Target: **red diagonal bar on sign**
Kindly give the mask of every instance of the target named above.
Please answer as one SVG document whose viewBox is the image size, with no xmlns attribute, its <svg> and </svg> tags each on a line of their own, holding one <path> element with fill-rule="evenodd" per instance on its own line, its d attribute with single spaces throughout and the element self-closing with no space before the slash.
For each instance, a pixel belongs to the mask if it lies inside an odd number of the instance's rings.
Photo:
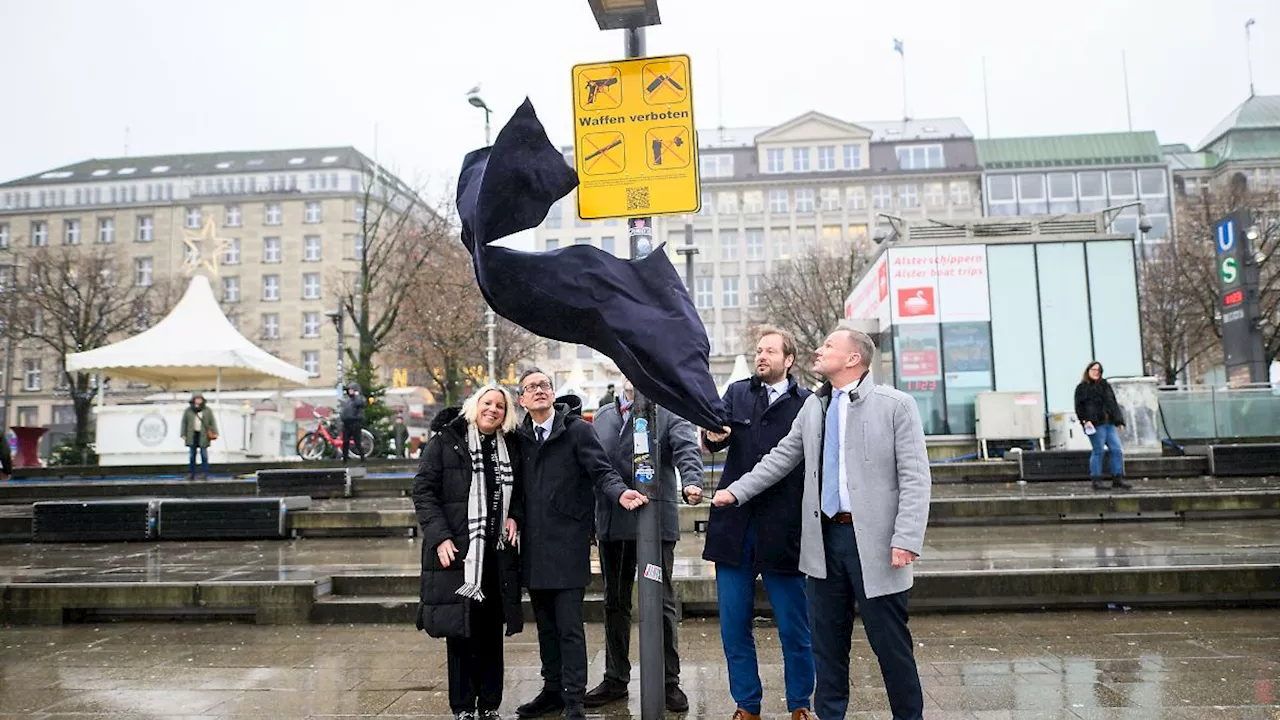
<svg viewBox="0 0 1280 720">
<path fill-rule="evenodd" d="M 584 143 L 590 145 L 592 150 L 596 153 L 595 157 L 590 161 L 588 167 L 593 167 L 602 158 L 607 159 L 615 165 L 618 169 L 622 169 L 621 165 L 609 155 L 607 149 L 602 149 L 589 139 L 585 137 L 583 139 Z"/>
</svg>

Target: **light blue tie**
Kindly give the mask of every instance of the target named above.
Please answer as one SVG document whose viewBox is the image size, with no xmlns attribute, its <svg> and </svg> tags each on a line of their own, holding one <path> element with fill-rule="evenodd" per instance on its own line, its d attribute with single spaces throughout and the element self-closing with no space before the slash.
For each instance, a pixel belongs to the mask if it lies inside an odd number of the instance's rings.
<svg viewBox="0 0 1280 720">
<path fill-rule="evenodd" d="M 827 517 L 834 517 L 840 510 L 840 495 L 839 491 L 840 473 L 840 455 L 839 414 L 842 410 L 842 391 L 834 389 L 826 415 L 823 445 L 822 510 Z"/>
</svg>

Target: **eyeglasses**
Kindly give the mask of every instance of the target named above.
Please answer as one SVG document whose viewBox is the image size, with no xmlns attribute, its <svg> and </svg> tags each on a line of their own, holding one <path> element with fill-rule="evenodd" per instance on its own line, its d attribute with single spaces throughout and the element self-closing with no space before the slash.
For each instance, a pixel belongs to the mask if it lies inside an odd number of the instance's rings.
<svg viewBox="0 0 1280 720">
<path fill-rule="evenodd" d="M 549 391 L 553 388 L 550 383 L 546 381 L 534 384 L 530 384 L 523 386 L 523 392 Z"/>
</svg>

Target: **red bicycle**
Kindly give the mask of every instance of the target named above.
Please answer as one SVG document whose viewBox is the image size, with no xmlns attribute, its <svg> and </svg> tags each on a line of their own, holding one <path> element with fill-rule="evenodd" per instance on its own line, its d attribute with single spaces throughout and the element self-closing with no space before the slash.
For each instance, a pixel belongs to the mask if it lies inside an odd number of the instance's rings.
<svg viewBox="0 0 1280 720">
<path fill-rule="evenodd" d="M 312 408 L 312 415 L 318 422 L 316 429 L 307 433 L 300 438 L 297 444 L 297 452 L 304 460 L 317 460 L 327 457 L 342 457 L 343 443 L 340 425 L 336 419 L 322 417 Z M 375 438 L 371 431 L 362 427 L 360 442 L 366 457 L 371 456 L 374 450 Z"/>
</svg>

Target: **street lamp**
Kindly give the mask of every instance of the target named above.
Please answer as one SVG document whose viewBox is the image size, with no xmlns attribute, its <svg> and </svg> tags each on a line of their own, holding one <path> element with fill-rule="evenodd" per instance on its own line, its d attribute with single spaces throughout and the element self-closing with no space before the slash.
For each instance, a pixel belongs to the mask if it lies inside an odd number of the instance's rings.
<svg viewBox="0 0 1280 720">
<path fill-rule="evenodd" d="M 661 23 L 656 0 L 587 0 L 600 30 L 623 29 L 631 29 L 646 26 L 657 25 Z"/>
<path fill-rule="evenodd" d="M 496 315 L 491 306 L 487 306 L 485 317 L 485 326 L 487 333 L 487 383 L 497 383 L 497 377 L 495 370 L 496 360 Z M 480 96 L 480 86 L 476 85 L 467 94 L 467 99 L 469 104 L 484 111 L 485 123 L 485 143 L 486 147 L 491 145 L 491 109 Z"/>
<path fill-rule="evenodd" d="M 344 374 L 344 343 L 345 339 L 344 326 L 344 320 L 345 314 L 341 306 L 337 310 L 325 312 L 326 317 L 332 321 L 336 329 L 338 338 L 337 343 L 337 391 L 340 398 L 343 394 L 343 386 L 345 381 Z"/>
<path fill-rule="evenodd" d="M 7 442 L 6 436 L 11 404 L 13 361 L 15 349 L 15 333 L 12 326 L 16 303 L 18 264 L 12 259 L 7 262 L 0 262 L 0 296 L 5 296 L 4 319 L 6 342 L 5 365 L 3 375 L 3 410 L 0 410 L 0 442 Z"/>
</svg>

